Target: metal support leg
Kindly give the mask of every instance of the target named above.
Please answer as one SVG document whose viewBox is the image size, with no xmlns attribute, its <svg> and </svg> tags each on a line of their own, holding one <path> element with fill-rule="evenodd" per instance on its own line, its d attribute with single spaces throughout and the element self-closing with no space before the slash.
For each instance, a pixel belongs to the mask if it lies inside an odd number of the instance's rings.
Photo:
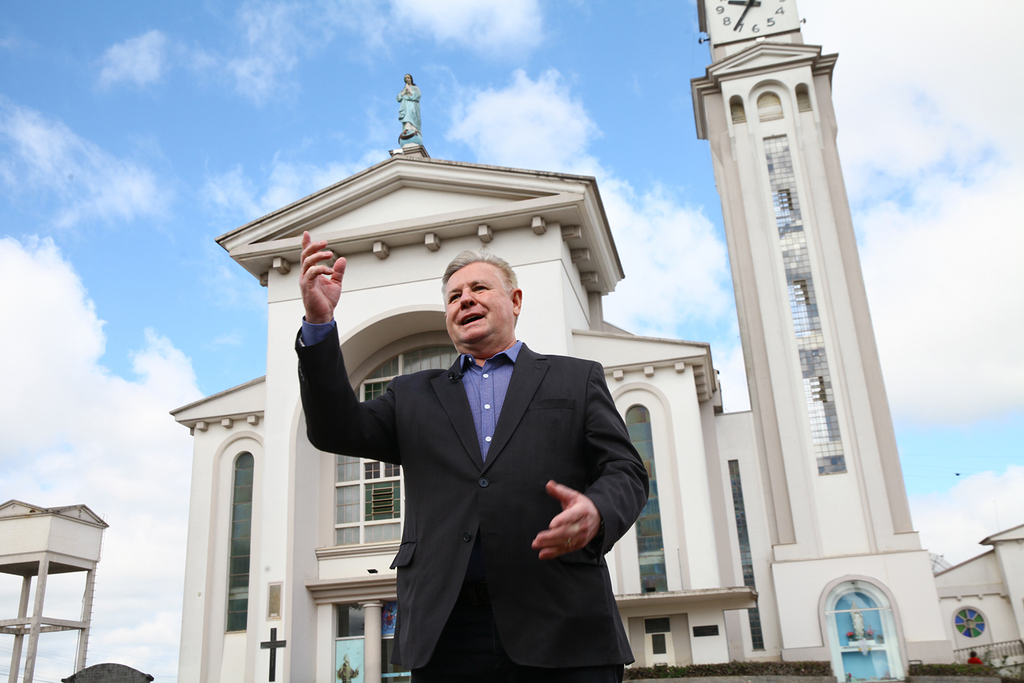
<svg viewBox="0 0 1024 683">
<path fill-rule="evenodd" d="M 19 632 L 15 637 L 10 668 L 9 679 L 9 683 L 17 683 L 20 666 L 21 653 L 23 644 L 24 634 Z M 19 605 L 18 616 L 18 620 L 23 620 L 27 615 L 27 611 L 31 586 L 31 576 L 23 576 L 23 581 Z"/>
<path fill-rule="evenodd" d="M 25 670 L 23 683 L 33 683 L 35 662 L 37 652 L 44 601 L 49 562 L 49 554 L 44 554 L 43 559 L 40 560 L 34 602 Z"/>
<path fill-rule="evenodd" d="M 84 622 L 84 627 L 80 630 L 75 672 L 80 671 L 86 667 L 86 662 L 88 646 L 88 641 L 90 632 L 95 578 L 95 569 L 87 571 L 81 621 Z"/>
</svg>

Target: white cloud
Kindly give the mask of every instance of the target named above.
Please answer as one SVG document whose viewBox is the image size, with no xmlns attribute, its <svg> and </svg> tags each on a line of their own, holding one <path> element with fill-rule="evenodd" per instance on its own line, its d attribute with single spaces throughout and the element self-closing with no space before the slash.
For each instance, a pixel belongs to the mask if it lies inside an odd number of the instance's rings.
<svg viewBox="0 0 1024 683">
<path fill-rule="evenodd" d="M 889 202 L 861 210 L 859 220 L 864 236 L 863 263 L 891 400 L 897 415 L 921 423 L 962 423 L 1024 409 L 1024 360 L 1020 353 L 1020 340 L 1024 335 L 1024 275 L 1020 266 L 1024 248 L 1019 189 L 1024 186 L 1024 167 L 1010 168 L 996 177 L 978 177 L 968 185 L 953 179 L 929 179 L 912 192 L 909 207 Z"/>
<path fill-rule="evenodd" d="M 94 660 L 132 662 L 133 655 L 145 653 L 168 668 L 176 661 L 189 487 L 191 443 L 188 431 L 175 423 L 167 411 L 201 397 L 190 362 L 170 341 L 147 329 L 145 346 L 132 355 L 133 379 L 119 378 L 99 363 L 105 344 L 103 325 L 77 274 L 50 240 L 2 238 L 0 242 L 0 302 L 0 357 L 18 360 L 0 365 L 0 432 L 5 436 L 0 442 L 0 501 L 14 498 L 45 507 L 85 503 L 108 522 L 98 574 L 94 627 L 89 650 Z M 71 587 L 47 593 L 47 611 L 64 612 L 80 609 L 81 594 Z M 16 585 L 0 584 L 2 604 L 17 603 Z M 43 647 L 55 647 L 56 640 L 47 640 Z"/>
<path fill-rule="evenodd" d="M 99 78 L 99 85 L 105 88 L 122 81 L 132 82 L 139 86 L 159 81 L 165 67 L 168 39 L 160 30 L 152 30 L 137 37 L 128 39 L 109 48 L 101 59 L 102 67 Z"/>
<path fill-rule="evenodd" d="M 72 226 L 87 218 L 133 220 L 136 216 L 158 214 L 166 209 L 171 195 L 148 167 L 130 160 L 114 157 L 94 144 L 81 138 L 60 121 L 49 120 L 37 111 L 11 104 L 0 98 L 0 149 L 6 149 L 5 158 L 0 158 L 0 177 L 10 191 L 39 190 L 54 194 L 60 208 L 53 221 L 60 226 Z"/>
<path fill-rule="evenodd" d="M 806 41 L 840 53 L 833 84 L 839 131 L 839 143 L 861 246 L 862 264 L 894 416 L 919 423 L 960 423 L 1024 411 L 1024 363 L 1017 350 L 1024 331 L 1024 269 L 1020 268 L 1024 206 L 1024 130 L 1008 124 L 1010 113 L 1024 107 L 1024 91 L 1007 86 L 1006 74 L 1024 65 L 1014 28 L 1024 20 L 1024 4 L 1010 0 L 993 0 L 985 10 L 1001 20 L 986 24 L 980 53 L 963 41 L 963 25 L 926 0 L 865 0 L 855 13 L 823 0 L 800 0 Z"/>
<path fill-rule="evenodd" d="M 729 276 L 725 245 L 720 241 L 713 225 L 700 209 L 680 205 L 670 193 L 658 187 L 640 196 L 627 182 L 613 178 L 605 178 L 601 183 L 601 193 L 626 276 L 605 304 L 606 318 L 639 334 L 676 338 L 681 330 L 696 323 L 714 324 L 732 313 L 728 286 Z"/>
<path fill-rule="evenodd" d="M 262 104 L 275 92 L 288 87 L 288 83 L 282 83 L 282 78 L 296 67 L 300 51 L 310 46 L 314 32 L 313 27 L 305 24 L 301 6 L 288 3 L 248 2 L 239 9 L 238 17 L 246 46 L 246 53 L 227 62 L 227 69 L 235 78 L 237 90 L 257 104 Z"/>
<path fill-rule="evenodd" d="M 352 163 L 333 163 L 320 166 L 312 164 L 286 162 L 274 160 L 265 180 L 258 184 L 249 177 L 240 165 L 227 172 L 209 176 L 201 192 L 205 201 L 231 218 L 240 221 L 248 221 L 287 205 L 312 193 L 336 183 L 352 174 L 386 158 L 388 154 L 382 150 L 373 150 L 366 153 L 359 161 Z"/>
<path fill-rule="evenodd" d="M 985 472 L 968 476 L 947 491 L 909 497 L 915 528 L 919 531 L 923 547 L 934 553 L 944 556 L 949 563 L 955 564 L 980 554 L 991 547 L 978 545 L 981 540 L 995 533 L 1024 523 L 1024 497 L 1020 494 L 1024 486 L 1024 466 L 1010 464 L 1004 473 Z"/>
<path fill-rule="evenodd" d="M 353 32 L 363 37 L 357 51 L 390 52 L 394 46 L 428 38 L 442 44 L 456 45 L 480 54 L 505 58 L 524 54 L 541 44 L 543 19 L 538 0 L 507 0 L 498 4 L 472 0 L 392 0 L 387 4 L 368 0 L 326 0 L 314 3 L 249 0 L 240 6 L 236 14 L 240 45 L 224 54 L 201 48 L 174 44 L 162 33 L 154 30 L 109 48 L 102 60 L 101 87 L 122 81 L 132 81 L 141 86 L 158 80 L 175 59 L 196 70 L 221 72 L 233 82 L 235 90 L 258 106 L 299 87 L 290 76 L 304 57 L 334 43 L 340 31 Z M 351 41 L 344 40 L 342 48 L 352 48 Z"/>
<path fill-rule="evenodd" d="M 6 36 L 0 38 L 0 49 L 11 51 L 16 51 L 32 44 L 13 31 L 9 31 Z"/>
<path fill-rule="evenodd" d="M 589 142 L 601 133 L 578 99 L 574 98 L 558 70 L 550 69 L 533 81 L 521 70 L 514 71 L 511 85 L 499 90 L 471 91 L 457 104 L 452 114 L 453 124 L 445 139 L 461 142 L 471 148 L 480 163 L 578 173 L 594 174 L 597 163 L 586 152 Z"/>
<path fill-rule="evenodd" d="M 729 412 L 745 411 L 750 409 L 750 400 L 747 382 L 745 361 L 737 328 L 731 341 L 725 339 L 712 343 L 712 348 L 714 368 L 719 374 L 719 378 L 722 389 L 721 393 L 724 411 Z"/>
<path fill-rule="evenodd" d="M 215 175 L 208 177 L 201 192 L 205 201 L 212 205 L 237 216 L 241 216 L 245 219 L 250 220 L 260 215 L 260 207 L 256 197 L 256 190 L 251 181 L 245 174 L 243 168 L 237 164 L 233 169 L 225 173 Z"/>
<path fill-rule="evenodd" d="M 542 14 L 537 0 L 505 0 L 501 2 L 480 2 L 476 0 L 392 0 L 393 25 L 403 27 L 404 31 L 426 31 L 439 43 L 454 43 L 484 54 L 524 53 L 540 44 L 542 37 Z"/>
<path fill-rule="evenodd" d="M 477 0 L 391 0 L 385 3 L 368 0 L 334 0 L 323 5 L 323 19 L 328 25 L 354 31 L 362 35 L 365 45 L 375 50 L 390 51 L 394 46 L 428 38 L 440 43 L 467 49 L 478 54 L 502 58 L 519 57 L 538 46 L 543 41 L 543 15 L 538 0 L 506 0 L 502 2 L 481 2 Z"/>
<path fill-rule="evenodd" d="M 656 186 L 642 192 L 607 170 L 588 151 L 590 141 L 602 134 L 579 100 L 574 97 L 559 72 L 550 69 L 534 81 L 521 70 L 513 73 L 512 82 L 505 88 L 466 92 L 453 113 L 453 125 L 445 137 L 466 144 L 481 163 L 595 175 L 626 277 L 605 301 L 605 319 L 636 334 L 673 338 L 688 337 L 686 330 L 695 327 L 734 330 L 735 322 L 729 279 L 726 247 L 702 210 L 682 203 L 669 188 Z M 718 341 L 698 338 L 693 341 L 712 341 L 716 360 L 730 371 L 723 374 L 732 411 L 747 408 L 748 400 L 742 369 L 742 358 L 734 338 L 719 346 Z M 500 114 L 500 130 L 495 124 Z"/>
</svg>

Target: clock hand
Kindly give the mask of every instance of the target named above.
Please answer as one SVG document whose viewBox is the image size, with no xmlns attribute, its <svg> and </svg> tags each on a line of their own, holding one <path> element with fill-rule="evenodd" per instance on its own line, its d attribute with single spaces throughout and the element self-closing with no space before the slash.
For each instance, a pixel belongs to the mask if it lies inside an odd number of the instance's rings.
<svg viewBox="0 0 1024 683">
<path fill-rule="evenodd" d="M 744 10 L 737 22 L 734 28 L 734 32 L 742 29 L 743 24 L 742 22 L 749 10 L 754 4 L 757 0 L 748 0 L 748 1 Z"/>
<path fill-rule="evenodd" d="M 747 5 L 749 0 L 728 0 L 726 4 L 737 5 Z M 758 0 L 754 0 L 753 5 L 755 7 L 761 6 L 761 2 Z"/>
</svg>

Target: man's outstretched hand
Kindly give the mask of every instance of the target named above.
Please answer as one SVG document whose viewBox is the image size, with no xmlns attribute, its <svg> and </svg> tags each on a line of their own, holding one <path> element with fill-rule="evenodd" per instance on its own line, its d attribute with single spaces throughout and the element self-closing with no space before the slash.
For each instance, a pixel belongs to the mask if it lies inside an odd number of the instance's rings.
<svg viewBox="0 0 1024 683">
<path fill-rule="evenodd" d="M 539 558 L 543 560 L 553 559 L 563 554 L 581 549 L 595 537 L 600 529 L 601 519 L 600 513 L 592 501 L 582 493 L 551 480 L 546 485 L 546 492 L 561 503 L 563 511 L 552 519 L 548 529 L 539 533 L 532 543 L 532 549 L 540 550 Z"/>
<path fill-rule="evenodd" d="M 338 258 L 332 267 L 323 262 L 333 257 L 333 253 L 326 250 L 327 242 L 323 241 L 313 242 L 311 236 L 307 230 L 302 237 L 300 287 L 305 310 L 305 318 L 307 322 L 317 324 L 329 323 L 334 318 L 334 311 L 340 298 L 342 282 L 346 267 L 346 259 L 342 257 Z"/>
</svg>

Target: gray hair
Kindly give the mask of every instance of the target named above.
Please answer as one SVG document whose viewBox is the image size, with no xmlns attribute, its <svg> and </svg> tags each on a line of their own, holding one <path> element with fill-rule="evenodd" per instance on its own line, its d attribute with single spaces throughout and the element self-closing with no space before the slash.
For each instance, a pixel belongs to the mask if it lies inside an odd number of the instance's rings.
<svg viewBox="0 0 1024 683">
<path fill-rule="evenodd" d="M 506 291 L 510 293 L 518 287 L 517 276 L 507 261 L 496 255 L 489 252 L 485 252 L 469 250 L 464 250 L 457 255 L 448 265 L 444 272 L 441 282 L 442 297 L 445 298 L 447 293 L 447 285 L 450 279 L 456 272 L 469 265 L 480 262 L 495 266 L 499 270 Z"/>
</svg>

